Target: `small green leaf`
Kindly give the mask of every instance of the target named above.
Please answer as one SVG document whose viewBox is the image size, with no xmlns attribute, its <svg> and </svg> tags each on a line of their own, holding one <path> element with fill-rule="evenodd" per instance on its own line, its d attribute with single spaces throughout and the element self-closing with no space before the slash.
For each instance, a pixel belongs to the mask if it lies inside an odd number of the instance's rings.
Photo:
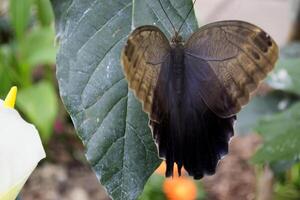
<svg viewBox="0 0 300 200">
<path fill-rule="evenodd" d="M 22 40 L 24 36 L 24 34 L 27 28 L 29 22 L 30 16 L 31 0 L 10 0 L 10 7 L 9 5 L 10 17 L 11 23 L 15 31 L 16 35 L 19 40 Z"/>
<path fill-rule="evenodd" d="M 28 88 L 20 90 L 17 97 L 17 106 L 20 111 L 24 113 L 33 124 L 36 125 L 40 132 L 43 142 L 47 142 L 50 137 L 52 133 L 54 121 L 58 111 L 58 107 L 55 90 L 53 86 L 50 82 L 43 81 Z"/>
<path fill-rule="evenodd" d="M 263 138 L 264 144 L 257 152 L 253 158 L 253 161 L 259 163 L 267 163 L 284 160 L 299 160 L 300 156 L 300 136 L 299 132 L 300 128 L 300 103 L 296 103 L 284 112 L 263 118 L 258 124 L 256 128 L 257 132 L 261 134 Z"/>
<path fill-rule="evenodd" d="M 42 26 L 47 26 L 51 25 L 51 24 L 54 20 L 54 16 L 51 4 L 49 0 L 35 0 L 35 3 L 37 7 L 37 12 L 39 21 L 40 21 Z"/>
<path fill-rule="evenodd" d="M 60 40 L 60 47 L 57 57 L 57 76 L 59 83 L 60 93 L 64 103 L 71 116 L 78 134 L 85 144 L 87 151 L 86 155 L 100 181 L 106 188 L 110 196 L 117 200 L 132 200 L 137 198 L 143 189 L 145 182 L 161 162 L 157 155 L 157 151 L 148 125 L 148 117 L 142 110 L 140 104 L 129 90 L 120 65 L 120 54 L 129 33 L 139 26 L 147 24 L 156 25 L 161 28 L 169 38 L 174 32 L 158 1 L 148 0 L 141 1 L 127 0 L 100 0 L 96 1 L 92 0 L 79 1 L 65 0 L 52 0 L 53 6 L 55 12 L 57 33 Z M 178 28 L 192 6 L 192 0 L 164 0 L 163 4 L 174 25 Z M 194 13 L 191 13 L 183 27 L 182 33 L 185 38 L 198 28 Z"/>
<path fill-rule="evenodd" d="M 40 64 L 55 64 L 56 58 L 56 49 L 54 45 L 54 41 L 55 35 L 54 28 L 50 27 L 47 27 L 43 28 L 35 28 L 29 32 L 28 33 L 25 40 L 23 40 L 20 44 L 20 56 L 21 56 L 20 60 L 21 64 L 27 66 L 34 67 Z"/>
</svg>

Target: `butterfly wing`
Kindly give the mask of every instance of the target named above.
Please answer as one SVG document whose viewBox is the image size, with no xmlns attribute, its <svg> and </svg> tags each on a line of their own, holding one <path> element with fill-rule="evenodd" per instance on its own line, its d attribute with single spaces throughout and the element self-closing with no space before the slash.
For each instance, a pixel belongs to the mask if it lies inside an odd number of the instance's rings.
<svg viewBox="0 0 300 200">
<path fill-rule="evenodd" d="M 136 29 L 131 33 L 129 37 L 126 45 L 122 52 L 122 56 L 121 56 L 124 73 L 130 87 L 134 93 L 143 104 L 143 110 L 148 113 L 148 114 L 153 121 L 157 118 L 151 113 L 153 98 L 154 90 L 156 86 L 157 80 L 159 76 L 161 66 L 163 62 L 169 54 L 170 48 L 169 41 L 160 29 L 154 26 L 142 26 Z"/>
<path fill-rule="evenodd" d="M 243 21 L 222 21 L 209 24 L 201 28 L 189 38 L 185 45 L 185 51 L 187 67 L 192 68 L 203 67 L 200 69 L 191 69 L 198 73 L 198 80 L 202 85 L 200 88 L 199 94 L 210 109 L 220 117 L 224 118 L 232 116 L 239 112 L 242 106 L 248 103 L 250 94 L 256 89 L 260 81 L 266 77 L 267 73 L 273 69 L 278 56 L 278 48 L 273 39 L 264 32 L 261 28 Z M 197 63 L 207 63 L 201 66 Z"/>
</svg>

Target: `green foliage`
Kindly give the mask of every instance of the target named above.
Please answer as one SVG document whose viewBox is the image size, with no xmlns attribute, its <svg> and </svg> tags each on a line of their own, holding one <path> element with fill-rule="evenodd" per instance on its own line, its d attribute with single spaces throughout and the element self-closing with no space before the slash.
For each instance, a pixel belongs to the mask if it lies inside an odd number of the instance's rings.
<svg viewBox="0 0 300 200">
<path fill-rule="evenodd" d="M 202 182 L 198 181 L 195 181 L 197 186 L 197 200 L 205 200 L 207 199 L 206 192 L 204 189 Z"/>
<path fill-rule="evenodd" d="M 295 185 L 291 184 L 281 184 L 277 183 L 275 186 L 275 191 L 276 191 L 274 195 L 274 200 L 298 200 L 300 199 L 300 195 L 299 188 L 295 187 Z"/>
<path fill-rule="evenodd" d="M 269 85 L 273 87 L 273 88 L 300 95 L 300 78 L 299 80 L 300 74 L 300 43 L 292 43 L 283 48 L 281 52 L 280 58 L 277 64 L 275 69 L 270 75 L 267 81 L 268 81 Z"/>
<path fill-rule="evenodd" d="M 300 127 L 300 102 L 298 102 L 300 93 L 299 92 L 299 88 L 300 62 L 299 58 L 300 52 L 300 46 L 297 42 L 284 48 L 281 52 L 280 59 L 275 69 L 268 80 L 268 82 L 273 88 L 278 89 L 287 94 L 293 94 L 297 97 L 293 106 L 286 110 L 280 113 L 266 116 L 258 122 L 255 129 L 260 133 L 264 141 L 264 145 L 259 150 L 252 160 L 258 163 L 275 163 L 283 160 L 288 161 L 299 161 L 300 147 L 300 133 L 299 135 Z"/>
<path fill-rule="evenodd" d="M 30 87 L 20 90 L 18 95 L 17 102 L 18 108 L 23 111 L 23 112 L 30 120 L 34 122 L 38 129 L 41 130 L 41 134 L 42 140 L 46 142 L 50 139 L 52 132 L 52 127 L 58 110 L 57 101 L 55 90 L 53 84 L 47 81 L 42 81 L 36 84 L 35 84 Z"/>
<path fill-rule="evenodd" d="M 163 186 L 163 183 L 165 179 L 166 178 L 160 175 L 154 174 L 148 179 L 146 186 L 145 184 L 145 187 L 143 193 L 139 198 L 139 200 L 165 200 L 166 198 L 166 197 L 162 190 Z"/>
<path fill-rule="evenodd" d="M 11 24 L 13 27 L 14 28 L 17 39 L 22 40 L 27 29 L 29 22 L 30 18 L 30 14 L 31 0 L 21 0 L 23 1 L 15 0 L 10 0 L 10 4 L 9 8 L 10 12 L 10 18 Z"/>
<path fill-rule="evenodd" d="M 261 134 L 264 139 L 264 145 L 259 150 L 256 154 L 253 159 L 256 162 L 271 162 L 283 160 L 299 160 L 300 152 L 300 133 L 299 135 L 300 127 L 300 103 L 297 103 L 284 112 L 263 118 L 257 125 L 257 131 Z"/>
<path fill-rule="evenodd" d="M 140 104 L 129 90 L 120 65 L 120 54 L 129 33 L 136 27 L 146 24 L 157 24 L 169 37 L 173 32 L 171 26 L 157 1 L 148 0 L 144 1 L 120 0 L 107 1 L 103 0 L 96 1 L 92 0 L 83 1 L 59 0 L 52 1 L 56 16 L 57 33 L 60 40 L 60 48 L 57 58 L 58 69 L 57 74 L 62 99 L 73 120 L 75 127 L 87 150 L 86 155 L 101 182 L 106 188 L 110 196 L 116 199 L 136 199 L 141 192 L 148 178 L 160 163 L 148 124 L 147 116 L 142 110 Z M 171 0 L 164 1 L 164 5 L 177 28 L 193 4 L 190 0 Z M 186 36 L 197 28 L 197 23 L 192 13 L 183 28 L 183 35 Z"/>
<path fill-rule="evenodd" d="M 291 169 L 284 172 L 285 176 L 282 178 L 277 179 L 274 190 L 275 190 L 274 199 L 277 200 L 296 200 L 300 199 L 300 163 L 296 164 L 294 164 L 291 168 Z"/>
<path fill-rule="evenodd" d="M 26 36 L 24 40 L 20 43 L 20 47 L 19 52 L 21 57 L 20 60 L 22 61 L 22 65 L 24 65 L 28 66 L 28 69 L 31 70 L 40 65 L 50 64 L 48 65 L 55 64 L 56 50 L 54 47 L 54 37 L 55 33 L 53 28 L 51 27 L 36 27 L 31 30 Z"/>
<path fill-rule="evenodd" d="M 11 84 L 13 78 L 17 78 L 17 76 L 14 71 L 15 70 L 11 70 L 10 66 L 10 62 L 11 64 L 13 60 L 13 55 L 12 51 L 10 47 L 6 45 L 2 45 L 1 47 L 0 45 L 0 78 L 1 82 L 0 93 L 0 97 L 1 99 L 5 98 L 6 94 L 11 86 L 12 82 Z"/>
<path fill-rule="evenodd" d="M 10 87 L 16 84 L 20 90 L 17 100 L 17 109 L 26 116 L 30 122 L 37 126 L 41 134 L 43 141 L 46 142 L 51 136 L 53 127 L 53 123 L 58 111 L 57 96 L 54 86 L 48 82 L 55 80 L 51 71 L 51 66 L 55 65 L 56 49 L 54 46 L 54 40 L 55 36 L 53 24 L 53 12 L 49 0 L 9 0 L 9 20 L 4 16 L 0 18 L 5 26 L 0 26 L 0 34 L 7 39 L 0 41 L 0 48 L 0 78 L 1 82 L 0 89 L 0 97 L 4 98 Z M 38 68 L 45 75 L 40 75 L 34 78 L 34 71 Z M 37 15 L 33 14 L 35 9 Z M 35 79 L 42 80 L 37 82 Z M 9 38 L 6 38 L 8 34 Z"/>
<path fill-rule="evenodd" d="M 257 95 L 242 109 L 240 113 L 238 113 L 236 125 L 236 133 L 239 135 L 243 135 L 253 133 L 255 127 L 259 121 L 262 117 L 271 116 L 276 113 L 283 111 L 296 101 L 297 101 L 297 97 L 293 95 L 285 93 L 281 91 L 273 91 L 265 95 Z"/>
<path fill-rule="evenodd" d="M 287 199 L 292 200 L 300 198 L 300 169 L 299 165 L 300 155 L 300 103 L 299 99 L 300 95 L 300 83 L 299 79 L 300 75 L 300 43 L 293 43 L 283 48 L 281 52 L 280 59 L 277 64 L 275 69 L 271 74 L 267 81 L 272 88 L 279 90 L 288 96 L 293 96 L 292 100 L 283 99 L 278 105 L 280 108 L 280 105 L 289 109 L 283 109 L 282 111 L 272 115 L 265 115 L 255 124 L 255 129 L 262 137 L 264 143 L 254 156 L 252 162 L 264 164 L 268 163 L 276 174 L 277 180 L 275 187 L 274 199 L 279 200 Z M 290 103 L 292 106 L 288 107 Z"/>
<path fill-rule="evenodd" d="M 51 4 L 49 0 L 34 0 L 35 5 L 36 3 L 38 15 L 39 20 L 43 27 L 44 26 L 50 26 L 52 23 L 54 19 L 54 14 L 52 9 Z"/>
</svg>

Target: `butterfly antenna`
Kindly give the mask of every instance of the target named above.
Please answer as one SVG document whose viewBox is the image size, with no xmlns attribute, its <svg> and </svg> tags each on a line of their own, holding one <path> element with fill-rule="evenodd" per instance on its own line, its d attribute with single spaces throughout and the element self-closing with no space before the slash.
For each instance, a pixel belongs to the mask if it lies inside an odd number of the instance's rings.
<svg viewBox="0 0 300 200">
<path fill-rule="evenodd" d="M 194 0 L 193 4 L 188 13 L 184 19 L 183 23 L 181 25 L 178 30 L 178 34 L 179 33 L 181 29 L 188 17 L 192 10 L 193 10 L 196 0 Z"/>
<path fill-rule="evenodd" d="M 176 29 L 169 17 L 164 9 L 163 4 L 162 6 L 161 0 L 159 0 L 160 5 L 163 11 L 167 17 L 167 18 L 172 26 L 175 33 L 176 33 Z"/>
</svg>

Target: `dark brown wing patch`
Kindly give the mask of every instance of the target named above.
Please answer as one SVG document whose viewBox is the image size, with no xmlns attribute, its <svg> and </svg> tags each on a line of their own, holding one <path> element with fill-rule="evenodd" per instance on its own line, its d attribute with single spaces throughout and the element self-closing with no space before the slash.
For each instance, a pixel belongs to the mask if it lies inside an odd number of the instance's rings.
<svg viewBox="0 0 300 200">
<path fill-rule="evenodd" d="M 153 26 L 143 26 L 136 29 L 129 37 L 126 45 L 122 52 L 121 58 L 124 72 L 126 78 L 128 82 L 129 86 L 140 101 L 142 102 L 144 111 L 147 112 L 152 120 L 156 120 L 156 117 L 151 114 L 151 110 L 152 106 L 154 90 L 155 89 L 160 70 L 161 65 L 164 60 L 168 54 L 170 50 L 169 42 L 165 36 L 157 27 Z"/>
<path fill-rule="evenodd" d="M 211 110 L 221 117 L 227 117 L 235 115 L 240 110 L 242 106 L 248 103 L 250 95 L 257 87 L 260 81 L 264 79 L 268 73 L 273 69 L 278 56 L 278 48 L 274 40 L 260 28 L 247 22 L 237 21 L 222 21 L 206 25 L 201 28 L 190 37 L 185 46 L 187 59 L 199 59 L 208 63 L 212 71 L 217 76 L 212 76 L 209 84 L 209 88 L 203 86 L 200 92 L 202 98 Z"/>
</svg>

